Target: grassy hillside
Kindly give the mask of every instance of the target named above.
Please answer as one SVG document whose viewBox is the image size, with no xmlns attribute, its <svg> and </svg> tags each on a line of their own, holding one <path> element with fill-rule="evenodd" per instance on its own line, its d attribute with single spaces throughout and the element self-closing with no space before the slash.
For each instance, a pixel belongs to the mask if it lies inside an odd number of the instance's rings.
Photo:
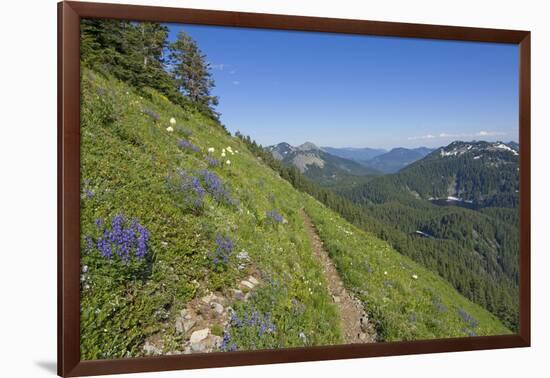
<svg viewBox="0 0 550 378">
<path fill-rule="evenodd" d="M 345 282 L 364 302 L 372 320 L 377 324 L 380 340 L 393 340 L 509 333 L 496 318 L 461 296 L 442 280 L 400 255 L 383 242 L 354 228 L 306 194 L 299 192 L 249 152 L 242 141 L 229 135 L 217 122 L 193 110 L 184 110 L 153 90 L 137 91 L 116 80 L 84 69 L 82 75 L 81 148 L 81 249 L 81 351 L 83 359 L 143 356 L 145 343 L 155 338 L 164 353 L 183 353 L 182 343 L 186 337 L 174 325 L 181 312 L 191 302 L 211 292 L 227 299 L 233 310 L 230 323 L 211 331 L 224 339 L 220 350 L 249 349 L 335 344 L 343 342 L 337 310 L 329 294 L 319 262 L 315 259 L 298 210 L 304 206 L 315 223 Z M 232 294 L 244 277 L 257 276 L 260 282 L 248 293 L 249 299 L 235 299 Z"/>
</svg>

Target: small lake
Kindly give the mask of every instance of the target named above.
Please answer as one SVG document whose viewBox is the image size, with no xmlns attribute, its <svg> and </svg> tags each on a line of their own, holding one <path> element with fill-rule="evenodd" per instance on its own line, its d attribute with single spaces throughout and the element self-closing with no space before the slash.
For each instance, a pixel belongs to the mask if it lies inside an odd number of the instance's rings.
<svg viewBox="0 0 550 378">
<path fill-rule="evenodd" d="M 462 201 L 451 200 L 445 199 L 436 199 L 434 200 L 430 200 L 431 203 L 436 205 L 439 206 L 455 206 L 469 209 L 474 210 L 478 210 L 479 206 L 473 203 L 466 202 Z"/>
</svg>

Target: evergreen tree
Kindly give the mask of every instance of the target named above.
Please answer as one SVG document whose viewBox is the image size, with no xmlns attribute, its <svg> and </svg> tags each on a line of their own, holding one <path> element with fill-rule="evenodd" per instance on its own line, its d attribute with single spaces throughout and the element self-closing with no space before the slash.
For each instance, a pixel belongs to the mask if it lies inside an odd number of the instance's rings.
<svg viewBox="0 0 550 378">
<path fill-rule="evenodd" d="M 177 38 L 170 46 L 170 63 L 172 76 L 179 90 L 184 94 L 189 97 L 192 102 L 204 111 L 208 110 L 210 114 L 217 117 L 213 107 L 217 105 L 218 101 L 217 97 L 211 95 L 211 91 L 214 86 L 214 82 L 211 77 L 210 66 L 206 60 L 206 56 L 202 54 L 195 41 L 184 32 L 180 32 Z"/>
<path fill-rule="evenodd" d="M 132 71 L 134 74 L 133 80 L 136 85 L 148 86 L 154 88 L 164 88 L 173 86 L 169 76 L 164 69 L 164 59 L 163 52 L 166 46 L 168 31 L 167 27 L 156 23 L 141 22 L 133 25 L 125 29 L 124 48 L 126 56 L 132 66 Z"/>
<path fill-rule="evenodd" d="M 103 73 L 113 75 L 119 79 L 128 83 L 137 89 L 142 90 L 147 87 L 155 89 L 162 93 L 174 103 L 184 106 L 188 106 L 189 102 L 179 91 L 173 79 L 166 69 L 166 59 L 164 55 L 167 45 L 168 30 L 166 26 L 156 23 L 138 23 L 125 21 L 92 19 L 83 19 L 81 23 L 81 60 L 83 64 Z"/>
</svg>

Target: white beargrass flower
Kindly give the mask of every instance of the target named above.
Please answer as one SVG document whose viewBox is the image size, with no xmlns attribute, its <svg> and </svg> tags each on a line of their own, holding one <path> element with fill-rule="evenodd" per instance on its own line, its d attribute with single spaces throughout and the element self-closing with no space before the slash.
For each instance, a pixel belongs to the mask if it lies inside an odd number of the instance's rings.
<svg viewBox="0 0 550 378">
<path fill-rule="evenodd" d="M 384 275 L 387 275 L 389 273 L 386 271 L 384 271 Z"/>
<path fill-rule="evenodd" d="M 171 120 L 169 121 L 171 125 L 175 125 L 176 123 L 176 119 L 173 117 L 169 119 Z"/>
<path fill-rule="evenodd" d="M 210 147 L 207 149 L 208 153 L 213 153 L 215 152 L 215 148 L 214 147 Z"/>
<path fill-rule="evenodd" d="M 166 128 L 166 131 L 171 132 L 175 131 L 174 130 L 173 127 L 170 126 Z"/>
<path fill-rule="evenodd" d="M 221 157 L 226 157 L 226 153 L 224 152 L 222 152 L 221 155 Z"/>
<path fill-rule="evenodd" d="M 412 278 L 416 280 L 418 279 L 418 276 L 415 274 L 414 275 L 413 273 Z"/>
<path fill-rule="evenodd" d="M 230 159 L 229 161 L 228 159 L 226 162 L 226 165 L 230 165 L 231 163 Z"/>
</svg>

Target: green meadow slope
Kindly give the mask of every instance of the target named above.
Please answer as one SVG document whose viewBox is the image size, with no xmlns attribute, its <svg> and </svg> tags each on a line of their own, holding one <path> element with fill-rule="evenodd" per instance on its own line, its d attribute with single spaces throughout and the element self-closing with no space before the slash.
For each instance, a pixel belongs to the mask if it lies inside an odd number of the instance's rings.
<svg viewBox="0 0 550 378">
<path fill-rule="evenodd" d="M 81 146 L 81 248 L 81 351 L 83 359 L 130 357 L 145 355 L 148 341 L 155 340 L 163 353 L 182 353 L 181 344 L 190 337 L 173 326 L 177 319 L 190 303 L 212 292 L 227 298 L 233 311 L 232 320 L 210 331 L 225 339 L 219 351 L 336 344 L 344 341 L 337 308 L 328 291 L 321 265 L 313 253 L 299 209 L 304 208 L 313 221 L 345 284 L 364 304 L 371 321 L 375 324 L 379 341 L 407 340 L 510 333 L 492 314 L 464 298 L 442 279 L 392 249 L 384 242 L 354 227 L 308 195 L 296 190 L 247 150 L 244 142 L 230 135 L 216 122 L 191 109 L 184 110 L 153 90 L 139 92 L 121 82 L 85 69 L 82 73 Z M 260 282 L 247 295 L 247 300 L 231 296 L 241 281 L 252 274 Z M 130 251 L 117 246 L 133 245 Z M 124 244 L 129 236 L 133 243 Z"/>
</svg>

